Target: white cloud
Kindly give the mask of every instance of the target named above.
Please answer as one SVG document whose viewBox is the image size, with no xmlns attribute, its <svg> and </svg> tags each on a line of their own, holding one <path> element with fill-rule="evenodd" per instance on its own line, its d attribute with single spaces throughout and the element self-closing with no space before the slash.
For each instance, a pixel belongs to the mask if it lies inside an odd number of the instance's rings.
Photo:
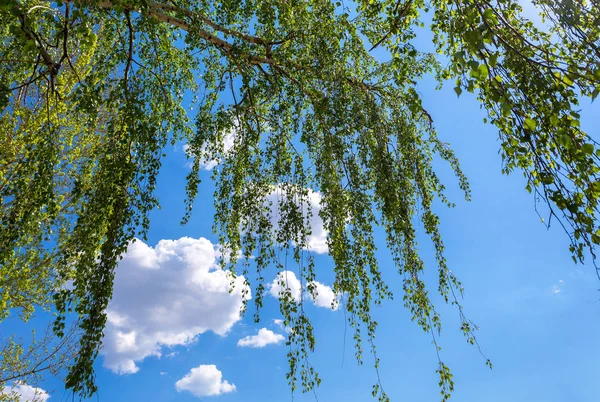
<svg viewBox="0 0 600 402">
<path fill-rule="evenodd" d="M 298 206 L 302 208 L 302 215 L 305 222 L 307 220 L 311 230 L 311 234 L 307 239 L 307 250 L 320 254 L 328 253 L 327 238 L 327 231 L 325 230 L 323 221 L 319 215 L 322 208 L 322 198 L 321 194 L 310 189 L 307 189 L 308 193 L 307 201 Z M 271 213 L 271 222 L 275 230 L 279 227 L 278 223 L 280 218 L 279 210 L 281 205 L 286 201 L 286 194 L 282 188 L 278 186 L 267 196 L 267 200 L 270 205 Z"/>
<path fill-rule="evenodd" d="M 302 291 L 302 287 L 294 272 L 286 270 L 278 273 L 277 277 L 268 285 L 270 294 L 274 297 L 279 298 L 283 296 L 288 292 L 289 292 L 291 296 L 296 302 L 300 302 Z"/>
<path fill-rule="evenodd" d="M 200 151 L 200 168 L 204 170 L 210 171 L 220 164 L 222 160 L 218 158 L 212 158 L 205 146 Z M 223 134 L 223 144 L 222 154 L 226 156 L 235 145 L 236 132 L 234 127 Z M 184 151 L 188 157 L 192 157 L 192 152 L 191 152 L 189 144 L 185 144 L 183 147 Z"/>
<path fill-rule="evenodd" d="M 258 332 L 258 334 L 253 336 L 248 336 L 239 340 L 237 345 L 243 347 L 262 348 L 270 344 L 276 344 L 280 343 L 285 339 L 283 335 L 274 333 L 266 328 L 261 328 Z"/>
<path fill-rule="evenodd" d="M 315 295 L 313 299 L 314 304 L 319 307 L 328 308 L 335 310 L 339 309 L 339 302 L 338 298 L 331 287 L 328 286 L 316 281 L 313 282 L 315 289 Z"/>
<path fill-rule="evenodd" d="M 331 287 L 316 281 L 312 282 L 315 288 L 315 298 L 312 297 L 307 289 L 303 289 L 301 284 L 294 272 L 286 270 L 278 273 L 277 277 L 268 285 L 269 292 L 273 297 L 280 298 L 288 291 L 295 302 L 300 302 L 303 291 L 310 298 L 317 307 L 330 308 L 337 310 L 339 306 L 338 298 Z M 282 325 L 281 320 L 274 320 L 275 325 Z"/>
<path fill-rule="evenodd" d="M 274 325 L 283 330 L 287 333 L 289 333 L 291 332 L 291 328 L 284 325 L 284 321 L 281 319 L 274 319 L 273 321 Z"/>
<path fill-rule="evenodd" d="M 188 391 L 200 398 L 210 396 L 215 396 L 227 393 L 233 392 L 236 390 L 236 386 L 222 379 L 222 372 L 214 365 L 202 365 L 191 369 L 189 373 L 185 375 L 182 379 L 178 380 L 175 385 L 177 391 Z"/>
<path fill-rule="evenodd" d="M 107 310 L 108 320 L 101 353 L 104 357 L 104 366 L 117 373 L 136 373 L 139 369 L 136 363 L 149 356 L 161 356 L 163 348 L 191 344 L 201 334 L 209 330 L 224 336 L 240 318 L 240 310 L 243 301 L 244 277 L 236 277 L 234 288 L 230 291 L 231 275 L 216 264 L 218 250 L 209 240 L 184 237 L 177 240 L 162 240 L 153 248 L 138 240 L 130 245 L 116 271 L 114 294 Z"/>
<path fill-rule="evenodd" d="M 44 402 L 48 400 L 50 396 L 46 391 L 40 388 L 34 387 L 31 386 L 19 381 L 15 381 L 13 385 L 9 385 L 0 390 L 0 396 L 5 395 L 5 396 L 18 397 L 18 402 Z"/>
<path fill-rule="evenodd" d="M 564 282 L 563 280 L 559 280 L 558 283 L 552 286 L 552 292 L 553 294 L 557 294 L 561 292 L 562 291 L 562 287 Z"/>
</svg>

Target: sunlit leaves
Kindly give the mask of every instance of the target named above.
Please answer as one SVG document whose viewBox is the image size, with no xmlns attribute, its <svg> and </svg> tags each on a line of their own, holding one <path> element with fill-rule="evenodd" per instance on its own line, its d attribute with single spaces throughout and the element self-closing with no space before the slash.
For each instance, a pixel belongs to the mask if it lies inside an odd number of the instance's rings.
<svg viewBox="0 0 600 402">
<path fill-rule="evenodd" d="M 550 27 L 547 32 L 523 18 L 521 5 L 515 0 L 421 1 L 369 0 L 353 2 L 260 0 L 200 2 L 177 0 L 166 3 L 133 1 L 57 2 L 4 0 L 0 2 L 0 127 L 7 135 L 1 149 L 0 188 L 1 203 L 0 263 L 12 282 L 1 298 L 0 317 L 17 307 L 30 314 L 35 304 L 45 304 L 51 292 L 59 315 L 54 329 L 61 334 L 67 312 L 78 313 L 84 333 L 79 356 L 67 379 L 67 387 L 84 396 L 96 391 L 92 364 L 99 350 L 115 268 L 121 255 L 135 235 L 143 238 L 150 226 L 149 212 L 159 205 L 154 193 L 166 146 L 184 141 L 192 162 L 186 188 L 187 222 L 201 183 L 201 167 L 212 160 L 216 211 L 214 229 L 230 257 L 221 261 L 253 286 L 256 320 L 260 320 L 266 270 L 295 270 L 301 283 L 312 284 L 317 275 L 307 240 L 311 234 L 311 197 L 318 192 L 329 254 L 334 263 L 334 291 L 341 296 L 354 339 L 356 360 L 363 363 L 366 344 L 378 368 L 372 307 L 394 297 L 386 283 L 391 273 L 379 266 L 374 230 L 380 226 L 403 286 L 402 300 L 415 322 L 435 339 L 443 324 L 430 296 L 436 291 L 459 310 L 462 332 L 469 344 L 475 344 L 474 327 L 460 306 L 461 284 L 446 264 L 435 199 L 452 206 L 432 165 L 436 156 L 448 162 L 468 199 L 469 186 L 449 146 L 438 139 L 430 112 L 423 109 L 416 83 L 428 72 L 453 83 L 455 94 L 474 93 L 488 112 L 486 120 L 498 127 L 505 173 L 523 171 L 528 189 L 547 204 L 551 218 L 560 219 L 571 239 L 570 250 L 578 261 L 600 241 L 598 218 L 600 148 L 580 128 L 579 97 L 595 98 L 600 90 L 598 9 L 596 3 L 535 0 Z M 284 291 L 279 306 L 289 333 L 290 388 L 311 391 L 321 381 L 309 358 L 317 340 L 302 299 Z M 441 58 L 421 52 L 413 43 L 423 13 L 431 10 L 433 41 Z M 429 236 L 435 251 L 438 283 L 425 282 L 426 266 L 416 244 L 420 231 Z M 439 384 L 444 401 L 454 388 L 453 376 L 438 354 Z M 388 399 L 378 379 L 372 392 L 381 402 Z M 70 279 L 73 288 L 57 287 Z"/>
</svg>

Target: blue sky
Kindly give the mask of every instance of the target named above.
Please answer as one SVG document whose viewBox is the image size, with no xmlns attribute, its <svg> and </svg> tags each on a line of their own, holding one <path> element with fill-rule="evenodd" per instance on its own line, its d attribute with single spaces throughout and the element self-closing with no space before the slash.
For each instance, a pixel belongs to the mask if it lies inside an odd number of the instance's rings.
<svg viewBox="0 0 600 402">
<path fill-rule="evenodd" d="M 525 401 L 529 402 L 596 401 L 600 392 L 597 370 L 600 352 L 597 340 L 600 329 L 600 285 L 591 263 L 576 266 L 571 259 L 566 235 L 557 226 L 547 231 L 533 210 L 533 197 L 524 190 L 525 183 L 521 175 L 502 176 L 496 128 L 482 123 L 484 115 L 473 95 L 463 94 L 458 100 L 450 85 L 437 92 L 431 79 L 419 83 L 425 108 L 429 111 L 442 139 L 451 143 L 472 186 L 472 202 L 464 202 L 449 168 L 441 164 L 439 168 L 457 208 L 438 207 L 449 266 L 465 285 L 465 312 L 480 328 L 477 336 L 483 351 L 495 366 L 489 371 L 476 348 L 467 345 L 459 331 L 459 318 L 454 308 L 439 304 L 445 326 L 440 339 L 442 358 L 454 372 L 456 389 L 451 400 L 465 402 Z M 260 324 L 252 323 L 253 304 L 246 317 L 240 320 L 233 313 L 240 299 L 223 291 L 224 278 L 211 267 L 216 238 L 212 233 L 212 187 L 206 171 L 191 221 L 183 227 L 178 223 L 184 212 L 186 161 L 182 148 L 174 148 L 166 158 L 158 189 L 162 210 L 154 212 L 147 246 L 137 242 L 135 253 L 131 251 L 117 274 L 117 296 L 111 308 L 113 314 L 107 332 L 107 348 L 96 364 L 99 393 L 92 401 L 168 401 L 263 402 L 292 400 L 285 376 L 287 347 L 281 342 L 258 347 L 239 346 L 241 338 L 251 345 L 262 328 L 262 341 L 276 340 L 286 331 L 273 321 L 280 318 L 276 297 L 267 297 Z M 374 312 L 380 325 L 376 341 L 381 360 L 382 385 L 393 401 L 439 401 L 435 351 L 430 337 L 413 324 L 401 303 L 401 283 L 385 251 L 380 257 L 386 280 L 398 296 Z M 355 362 L 351 331 L 346 332 L 343 308 L 334 311 L 311 304 L 307 307 L 316 329 L 317 346 L 311 361 L 325 381 L 316 392 L 319 401 L 343 400 L 349 402 L 368 401 L 376 376 L 369 357 L 360 368 Z M 583 105 L 583 128 L 598 139 L 600 108 L 597 103 Z M 318 280 L 326 286 L 332 283 L 332 262 L 325 253 L 316 256 Z M 40 386 L 50 393 L 53 402 L 71 399 L 56 380 L 50 379 Z M 429 240 L 421 235 L 421 250 L 434 282 L 436 269 Z M 11 320 L 0 324 L 1 333 L 24 329 Z M 295 394 L 294 401 L 313 401 L 314 395 Z M 29 325 L 41 327 L 45 317 L 41 316 Z"/>
</svg>

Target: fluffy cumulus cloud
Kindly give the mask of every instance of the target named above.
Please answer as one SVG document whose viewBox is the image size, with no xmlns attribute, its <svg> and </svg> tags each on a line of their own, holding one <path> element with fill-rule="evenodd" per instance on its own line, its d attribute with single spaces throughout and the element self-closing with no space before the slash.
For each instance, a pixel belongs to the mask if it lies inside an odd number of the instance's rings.
<svg viewBox="0 0 600 402">
<path fill-rule="evenodd" d="M 270 344 L 276 344 L 280 343 L 285 339 L 283 335 L 274 333 L 274 332 L 265 328 L 263 328 L 258 331 L 257 335 L 249 336 L 243 338 L 238 341 L 237 345 L 243 347 L 262 348 Z"/>
<path fill-rule="evenodd" d="M 339 307 L 339 303 L 338 298 L 331 287 L 315 281 L 311 284 L 314 286 L 315 297 L 313 298 L 307 288 L 303 289 L 302 285 L 294 272 L 286 270 L 278 273 L 277 277 L 268 285 L 268 289 L 271 296 L 278 298 L 282 297 L 288 292 L 295 301 L 299 302 L 303 294 L 305 298 L 310 298 L 316 306 L 326 308 L 331 308 L 335 310 Z"/>
<path fill-rule="evenodd" d="M 240 318 L 240 310 L 243 301 L 244 277 L 236 277 L 235 286 L 231 289 L 231 274 L 215 265 L 220 252 L 209 240 L 184 237 L 177 240 L 162 240 L 153 248 L 138 240 L 130 245 L 116 272 L 114 294 L 107 310 L 108 318 L 102 350 L 104 366 L 118 373 L 135 373 L 139 369 L 136 363 L 149 356 L 160 356 L 165 348 L 192 343 L 201 334 L 209 330 L 224 336 Z"/>
<path fill-rule="evenodd" d="M 9 385 L 0 390 L 0 397 L 3 395 L 13 397 L 11 398 L 17 397 L 19 402 L 44 402 L 48 400 L 50 396 L 46 391 L 40 388 L 34 387 L 31 386 L 19 381 L 15 381 L 12 385 Z"/>
<path fill-rule="evenodd" d="M 175 383 L 176 391 L 188 391 L 199 398 L 219 395 L 236 391 L 236 386 L 223 379 L 222 372 L 214 365 L 202 365 L 191 369 L 189 373 Z"/>
<path fill-rule="evenodd" d="M 303 216 L 305 221 L 307 220 L 311 230 L 311 234 L 307 239 L 307 250 L 322 254 L 328 252 L 327 239 L 327 232 L 324 227 L 324 223 L 319 214 L 322 208 L 322 198 L 321 194 L 308 188 L 308 198 L 304 205 L 299 205 L 302 209 Z M 285 192 L 278 186 L 266 197 L 271 209 L 271 220 L 274 228 L 278 228 L 278 223 L 280 219 L 280 207 L 285 201 Z"/>
</svg>

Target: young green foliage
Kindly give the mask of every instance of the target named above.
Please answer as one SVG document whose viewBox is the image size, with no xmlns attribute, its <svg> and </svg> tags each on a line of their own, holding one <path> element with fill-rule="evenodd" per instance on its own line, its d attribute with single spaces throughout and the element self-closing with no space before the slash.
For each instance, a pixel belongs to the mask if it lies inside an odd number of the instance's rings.
<svg viewBox="0 0 600 402">
<path fill-rule="evenodd" d="M 350 327 L 354 330 L 357 360 L 362 363 L 364 340 L 379 367 L 374 340 L 377 326 L 370 309 L 392 296 L 378 262 L 373 229 L 381 227 L 403 285 L 403 301 L 415 322 L 435 340 L 442 323 L 429 294 L 435 290 L 458 309 L 467 342 L 475 344 L 474 326 L 464 315 L 459 300 L 463 287 L 446 264 L 438 217 L 433 209 L 436 198 L 450 206 L 432 163 L 436 156 L 449 163 L 468 199 L 469 185 L 448 145 L 438 139 L 430 114 L 423 108 L 415 83 L 426 74 L 435 74 L 442 82 L 455 79 L 457 96 L 464 90 L 476 93 L 491 122 L 498 127 L 506 174 L 519 168 L 527 179 L 527 189 L 548 205 L 550 217 L 559 220 L 570 237 L 574 260 L 580 260 L 600 242 L 597 214 L 600 191 L 598 181 L 600 149 L 580 128 L 577 108 L 580 97 L 595 98 L 600 91 L 599 8 L 597 1 L 534 0 L 547 24 L 545 31 L 525 19 L 517 0 L 359 0 L 348 4 L 326 0 L 217 0 L 213 1 L 81 0 L 76 1 L 0 0 L 0 127 L 5 134 L 0 152 L 0 226 L 1 315 L 17 307 L 27 312 L 52 293 L 59 316 L 54 329 L 60 336 L 67 312 L 78 313 L 83 333 L 78 357 L 67 378 L 67 387 L 84 396 L 96 392 L 92 364 L 98 354 L 118 260 L 134 237 L 143 237 L 149 227 L 148 212 L 159 204 L 153 194 L 165 146 L 184 140 L 193 159 L 187 187 L 188 220 L 200 183 L 200 169 L 205 160 L 220 161 L 215 170 L 215 230 L 231 258 L 225 264 L 251 284 L 258 315 L 265 291 L 264 270 L 274 266 L 281 272 L 293 263 L 303 285 L 314 298 L 316 273 L 308 244 L 311 194 L 319 191 L 329 253 L 334 262 L 334 291 L 342 296 Z M 322 381 L 308 360 L 316 342 L 311 322 L 303 307 L 304 292 L 298 301 L 286 290 L 279 300 L 288 334 L 291 389 L 311 390 Z M 438 275 L 437 284 L 426 283 L 416 238 L 424 230 L 434 244 Z M 411 42 L 428 11 L 438 56 L 420 51 Z M 455 387 L 450 369 L 439 358 L 437 371 L 443 401 Z M 381 401 L 389 400 L 378 379 L 372 394 Z M 223 136 L 234 132 L 232 148 L 225 149 Z M 385 56 L 374 58 L 374 49 L 383 49 Z M 33 273 L 17 277 L 24 266 Z M 188 114 L 190 105 L 198 111 L 192 119 Z M 71 279 L 73 288 L 61 286 Z M 192 106 L 183 99 L 190 93 Z"/>
</svg>

